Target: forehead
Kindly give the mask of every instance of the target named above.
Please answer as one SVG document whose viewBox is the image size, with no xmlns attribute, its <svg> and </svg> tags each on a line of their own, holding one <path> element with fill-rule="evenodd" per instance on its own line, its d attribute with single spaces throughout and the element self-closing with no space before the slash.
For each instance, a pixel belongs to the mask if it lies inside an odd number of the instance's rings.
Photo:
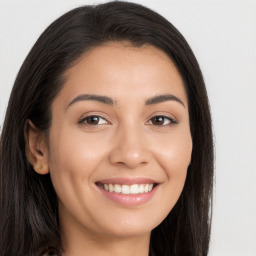
<svg viewBox="0 0 256 256">
<path fill-rule="evenodd" d="M 161 50 L 151 45 L 145 45 L 137 47 L 128 42 L 111 42 L 94 48 L 84 53 L 82 57 L 70 68 L 65 72 L 64 77 L 65 82 L 60 94 L 67 101 L 79 94 L 83 93 L 107 95 L 111 97 L 119 99 L 140 96 L 151 97 L 158 94 L 174 93 L 179 97 L 183 98 L 183 101 L 187 102 L 183 81 L 177 69 L 169 56 Z"/>
</svg>

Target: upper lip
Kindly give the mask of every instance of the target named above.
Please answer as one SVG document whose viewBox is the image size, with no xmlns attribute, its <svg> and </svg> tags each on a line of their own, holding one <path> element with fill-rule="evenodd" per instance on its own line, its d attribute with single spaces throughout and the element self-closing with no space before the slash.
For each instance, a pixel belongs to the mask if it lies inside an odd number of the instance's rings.
<svg viewBox="0 0 256 256">
<path fill-rule="evenodd" d="M 115 178 L 110 178 L 97 181 L 96 183 L 109 184 L 118 184 L 123 185 L 123 184 L 127 185 L 138 184 L 155 184 L 160 183 L 155 180 L 150 178 L 142 177 L 113 177 Z"/>
</svg>

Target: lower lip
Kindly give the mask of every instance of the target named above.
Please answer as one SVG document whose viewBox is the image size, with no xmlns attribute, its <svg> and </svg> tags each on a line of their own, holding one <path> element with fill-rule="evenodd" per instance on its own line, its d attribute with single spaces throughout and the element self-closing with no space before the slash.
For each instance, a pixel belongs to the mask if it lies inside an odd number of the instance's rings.
<svg viewBox="0 0 256 256">
<path fill-rule="evenodd" d="M 107 197 L 109 199 L 119 204 L 127 206 L 136 206 L 141 205 L 145 203 L 151 199 L 155 193 L 158 186 L 154 187 L 150 192 L 133 195 L 134 194 L 124 194 L 111 192 L 107 191 L 102 188 L 98 186 L 97 186 L 103 195 Z"/>
</svg>

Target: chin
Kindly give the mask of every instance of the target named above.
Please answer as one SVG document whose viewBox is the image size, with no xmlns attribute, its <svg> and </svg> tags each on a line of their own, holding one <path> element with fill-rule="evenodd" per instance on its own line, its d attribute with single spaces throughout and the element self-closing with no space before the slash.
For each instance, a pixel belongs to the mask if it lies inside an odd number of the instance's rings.
<svg viewBox="0 0 256 256">
<path fill-rule="evenodd" d="M 133 214 L 130 214 L 130 216 L 119 218 L 115 218 L 115 220 L 113 223 L 112 221 L 104 223 L 101 228 L 101 232 L 105 229 L 105 233 L 111 236 L 122 238 L 126 238 L 137 237 L 141 236 L 150 235 L 151 231 L 162 222 L 162 218 L 160 219 L 154 219 L 148 213 L 146 217 L 144 213 L 143 216 L 133 216 Z"/>
</svg>

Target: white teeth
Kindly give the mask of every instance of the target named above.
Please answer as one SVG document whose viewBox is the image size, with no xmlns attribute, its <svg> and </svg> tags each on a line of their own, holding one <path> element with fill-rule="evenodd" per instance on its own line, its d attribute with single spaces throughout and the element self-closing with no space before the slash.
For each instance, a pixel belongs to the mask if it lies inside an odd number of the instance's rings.
<svg viewBox="0 0 256 256">
<path fill-rule="evenodd" d="M 112 192 L 114 191 L 114 188 L 112 184 L 107 185 L 109 186 L 109 190 L 107 191 Z"/>
<path fill-rule="evenodd" d="M 139 192 L 139 188 L 138 184 L 134 184 L 130 186 L 130 194 L 138 194 Z"/>
<path fill-rule="evenodd" d="M 130 189 L 128 185 L 122 185 L 122 194 L 129 194 L 130 193 Z"/>
<path fill-rule="evenodd" d="M 114 192 L 116 193 L 120 193 L 122 190 L 121 186 L 119 184 L 115 184 L 114 187 Z"/>
<path fill-rule="evenodd" d="M 145 185 L 141 184 L 140 183 L 139 190 L 140 193 L 144 193 L 145 189 L 144 191 L 144 186 Z"/>
<path fill-rule="evenodd" d="M 104 188 L 104 190 L 111 192 L 117 193 L 128 194 L 135 194 L 146 193 L 152 191 L 153 187 L 154 184 L 135 184 L 129 185 L 111 184 L 100 184 L 100 187 Z"/>
</svg>

